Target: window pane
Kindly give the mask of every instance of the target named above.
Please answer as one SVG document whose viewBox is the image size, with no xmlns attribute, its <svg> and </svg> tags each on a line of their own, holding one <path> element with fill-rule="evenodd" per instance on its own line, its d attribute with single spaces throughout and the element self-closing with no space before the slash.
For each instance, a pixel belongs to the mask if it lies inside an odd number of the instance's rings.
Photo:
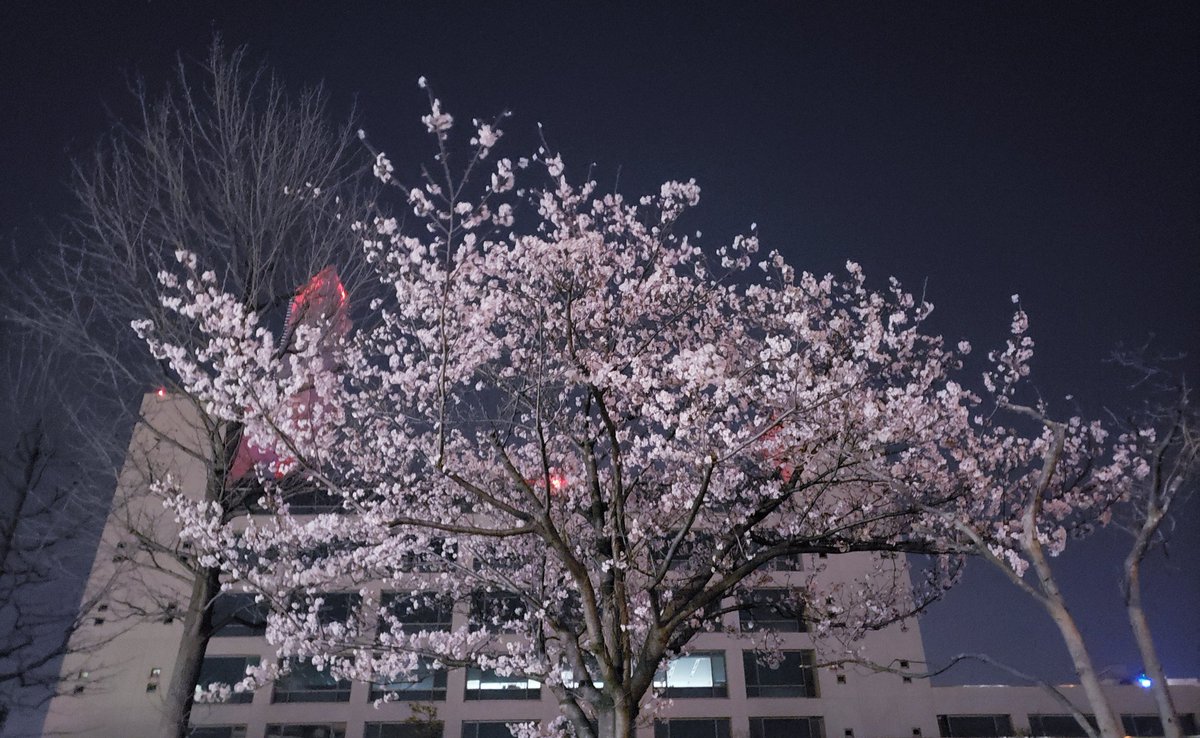
<svg viewBox="0 0 1200 738">
<path fill-rule="evenodd" d="M 246 667 L 259 664 L 260 660 L 259 656 L 230 656 L 212 657 L 206 656 L 202 663 L 200 675 L 196 687 L 197 695 L 214 683 L 229 685 L 230 688 L 246 677 Z M 248 703 L 253 700 L 253 692 L 234 692 L 225 702 L 235 704 Z"/>
<path fill-rule="evenodd" d="M 743 665 L 745 672 L 747 697 L 817 697 L 817 685 L 815 673 L 813 665 L 813 651 L 782 651 L 782 662 L 774 670 L 767 664 L 761 661 L 758 652 L 743 651 Z"/>
<path fill-rule="evenodd" d="M 730 722 L 728 718 L 705 718 L 701 719 L 675 719 L 654 721 L 654 738 L 730 738 Z"/>
<path fill-rule="evenodd" d="M 1144 737 L 1154 737 L 1165 735 L 1160 717 L 1152 714 L 1138 715 L 1122 714 L 1121 719 L 1124 730 L 1127 736 Z"/>
<path fill-rule="evenodd" d="M 365 724 L 364 738 L 442 738 L 443 732 L 443 725 L 439 722 L 420 723 L 416 722 L 407 722 L 403 723 L 369 723 Z"/>
<path fill-rule="evenodd" d="M 280 676 L 274 687 L 273 701 L 278 703 L 295 702 L 344 702 L 350 699 L 350 682 L 346 680 L 339 680 L 332 677 L 327 669 L 319 671 L 307 660 L 292 660 L 290 672 Z"/>
<path fill-rule="evenodd" d="M 223 637 L 248 636 L 260 636 L 265 633 L 268 608 L 266 603 L 255 603 L 253 594 L 227 592 L 221 594 L 212 601 L 214 636 Z"/>
<path fill-rule="evenodd" d="M 398 621 L 401 632 L 408 633 L 447 631 L 451 629 L 452 613 L 452 600 L 433 592 L 425 592 L 415 595 L 400 593 L 384 593 L 381 603 L 388 615 L 380 620 L 380 632 L 390 632 L 392 626 L 391 617 Z"/>
<path fill-rule="evenodd" d="M 507 722 L 464 722 L 462 725 L 462 738 L 512 738 L 512 733 L 507 726 Z"/>
<path fill-rule="evenodd" d="M 994 715 L 938 715 L 939 729 L 943 738 L 996 738 L 1013 735 L 1010 715 Z"/>
<path fill-rule="evenodd" d="M 345 723 L 328 723 L 326 724 L 276 724 L 267 726 L 266 738 L 345 738 Z"/>
<path fill-rule="evenodd" d="M 665 673 L 661 672 L 655 678 L 654 685 L 665 697 L 727 697 L 727 682 L 724 653 L 713 653 L 697 653 L 675 658 L 667 666 Z"/>
<path fill-rule="evenodd" d="M 517 676 L 500 676 L 489 670 L 484 670 L 471 666 L 467 671 L 465 700 L 538 700 L 541 696 L 540 682 Z"/>
<path fill-rule="evenodd" d="M 788 590 L 780 588 L 755 589 L 746 596 L 747 608 L 739 611 L 740 627 L 743 632 L 763 630 L 770 630 L 778 632 L 804 632 L 806 628 L 803 619 L 803 609 L 802 604 L 788 597 Z"/>
<path fill-rule="evenodd" d="M 471 598 L 470 630 L 486 630 L 491 632 L 510 633 L 515 632 L 526 610 L 524 600 L 518 595 L 502 592 L 475 592 Z"/>
<path fill-rule="evenodd" d="M 422 657 L 418 663 L 418 670 L 416 674 L 404 676 L 388 683 L 372 685 L 369 695 L 370 700 L 380 699 L 393 694 L 401 701 L 433 701 L 446 699 L 446 670 L 432 668 L 432 659 Z"/>
<path fill-rule="evenodd" d="M 1029 718 L 1032 736 L 1052 736 L 1060 738 L 1083 738 L 1088 734 L 1078 723 L 1072 715 L 1066 714 L 1030 714 Z M 1094 728 L 1097 724 L 1095 717 L 1087 714 L 1087 719 Z"/>
<path fill-rule="evenodd" d="M 790 718 L 750 718 L 750 738 L 823 738 L 823 722 L 821 717 L 794 717 Z"/>
<path fill-rule="evenodd" d="M 203 727 L 193 727 L 188 730 L 188 738 L 245 738 L 246 732 L 246 726 L 207 726 Z"/>
</svg>

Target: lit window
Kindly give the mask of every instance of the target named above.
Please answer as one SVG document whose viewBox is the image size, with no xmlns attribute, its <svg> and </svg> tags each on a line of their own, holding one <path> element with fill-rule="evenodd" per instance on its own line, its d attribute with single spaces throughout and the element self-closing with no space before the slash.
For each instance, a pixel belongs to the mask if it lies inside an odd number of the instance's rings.
<svg viewBox="0 0 1200 738">
<path fill-rule="evenodd" d="M 654 686 L 664 696 L 670 698 L 707 697 L 727 697 L 727 679 L 724 652 L 711 653 L 696 653 L 678 657 L 672 660 L 664 671 L 660 671 L 655 677 Z"/>
<path fill-rule="evenodd" d="M 370 700 L 380 699 L 390 695 L 401 701 L 440 701 L 446 699 L 446 670 L 432 668 L 432 660 L 422 657 L 418 663 L 418 668 L 415 674 L 403 676 L 387 683 L 373 684 L 369 696 Z"/>
<path fill-rule="evenodd" d="M 486 670 L 471 666 L 467 669 L 465 700 L 537 700 L 541 698 L 541 685 L 538 681 L 518 676 L 501 676 L 490 670 Z"/>
</svg>

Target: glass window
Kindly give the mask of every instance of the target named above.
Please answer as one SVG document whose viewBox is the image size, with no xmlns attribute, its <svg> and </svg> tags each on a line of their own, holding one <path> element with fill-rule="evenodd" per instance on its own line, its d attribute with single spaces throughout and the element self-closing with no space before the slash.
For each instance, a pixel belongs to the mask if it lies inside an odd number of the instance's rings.
<svg viewBox="0 0 1200 738">
<path fill-rule="evenodd" d="M 410 721 L 401 723 L 365 723 L 364 738 L 443 738 L 443 724 L 435 721 L 427 722 Z"/>
<path fill-rule="evenodd" d="M 245 738 L 246 734 L 246 726 L 211 726 L 193 727 L 188 730 L 188 738 Z"/>
<path fill-rule="evenodd" d="M 1053 736 L 1057 738 L 1085 738 L 1087 733 L 1071 714 L 1029 714 L 1029 720 L 1032 736 Z M 1087 720 L 1095 728 L 1097 724 L 1094 715 L 1086 715 Z"/>
<path fill-rule="evenodd" d="M 491 722 L 469 721 L 462 724 L 462 738 L 512 738 L 512 733 L 507 726 L 507 722 Z M 527 721 L 533 725 L 536 721 Z"/>
<path fill-rule="evenodd" d="M 485 670 L 470 666 L 467 670 L 465 700 L 537 700 L 541 698 L 541 685 L 538 681 L 518 676 L 500 676 L 489 670 Z"/>
<path fill-rule="evenodd" d="M 818 697 L 816 675 L 813 665 L 814 657 L 813 651 L 782 651 L 782 660 L 776 669 L 760 660 L 759 653 L 752 651 L 743 651 L 743 657 L 747 697 Z"/>
<path fill-rule="evenodd" d="M 944 738 L 995 738 L 1014 735 L 1010 716 L 1006 714 L 992 714 L 990 715 L 939 715 L 938 720 L 940 735 Z"/>
<path fill-rule="evenodd" d="M 387 683 L 372 685 L 369 695 L 370 700 L 380 699 L 392 694 L 402 701 L 438 701 L 446 699 L 446 670 L 432 668 L 432 659 L 423 657 L 419 660 L 417 673 L 400 678 Z"/>
<path fill-rule="evenodd" d="M 257 666 L 261 660 L 258 656 L 205 656 L 202 664 L 200 674 L 195 690 L 197 695 L 210 685 L 215 683 L 233 686 L 245 678 L 247 666 Z M 234 692 L 224 702 L 234 704 L 250 703 L 253 699 L 253 692 Z"/>
<path fill-rule="evenodd" d="M 349 702 L 351 685 L 348 680 L 339 680 L 332 677 L 327 668 L 319 671 L 307 660 L 291 660 L 289 672 L 280 676 L 274 685 L 273 702 L 280 703 L 303 702 Z"/>
<path fill-rule="evenodd" d="M 723 652 L 696 653 L 678 657 L 672 660 L 664 671 L 660 671 L 655 677 L 654 686 L 664 696 L 669 698 L 706 697 L 727 697 L 727 682 L 725 658 Z"/>
<path fill-rule="evenodd" d="M 822 717 L 787 717 L 757 718 L 751 717 L 750 722 L 750 738 L 823 738 L 824 734 Z"/>
<path fill-rule="evenodd" d="M 1121 714 L 1121 720 L 1126 736 L 1141 737 L 1156 737 L 1164 735 L 1161 719 L 1157 714 Z M 1196 734 L 1195 716 L 1190 714 L 1179 715 L 1182 732 L 1186 735 L 1192 735 Z"/>
<path fill-rule="evenodd" d="M 470 630 L 485 630 L 502 633 L 514 633 L 526 610 L 525 602 L 519 595 L 498 591 L 494 592 L 474 592 L 471 597 Z"/>
<path fill-rule="evenodd" d="M 345 738 L 345 723 L 322 723 L 320 724 L 273 724 L 267 726 L 265 738 Z"/>
<path fill-rule="evenodd" d="M 435 592 L 423 592 L 415 595 L 404 593 L 385 593 L 381 599 L 382 608 L 392 617 L 398 620 L 401 632 L 408 633 L 447 631 L 451 629 L 453 601 Z M 380 632 L 390 632 L 392 622 L 386 617 L 381 619 Z"/>
<path fill-rule="evenodd" d="M 254 594 L 226 592 L 217 596 L 211 604 L 213 620 L 214 637 L 261 636 L 265 634 L 269 609 L 265 602 L 256 603 Z"/>
<path fill-rule="evenodd" d="M 419 550 L 409 550 L 403 554 L 399 567 L 402 572 L 439 572 L 449 570 L 458 557 L 458 549 L 457 542 L 453 540 L 447 540 L 441 537 L 431 537 L 426 545 L 421 546 Z M 409 542 L 417 540 L 410 537 Z"/>
<path fill-rule="evenodd" d="M 730 722 L 729 718 L 702 718 L 700 719 L 684 719 L 656 720 L 654 724 L 654 738 L 731 738 Z"/>
<path fill-rule="evenodd" d="M 746 595 L 744 602 L 745 608 L 739 611 L 740 628 L 742 632 L 769 630 L 777 632 L 805 632 L 806 628 L 803 618 L 803 604 L 789 596 L 789 590 L 782 588 L 754 589 Z"/>
</svg>

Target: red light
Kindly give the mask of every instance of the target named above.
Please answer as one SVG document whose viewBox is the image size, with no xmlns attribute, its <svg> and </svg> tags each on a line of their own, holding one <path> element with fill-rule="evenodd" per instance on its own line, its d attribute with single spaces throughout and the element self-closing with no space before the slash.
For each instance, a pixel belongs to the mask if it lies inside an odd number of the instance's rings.
<svg viewBox="0 0 1200 738">
<path fill-rule="evenodd" d="M 165 387 L 160 386 L 155 392 L 155 395 L 160 398 L 165 398 L 167 394 Z"/>
</svg>

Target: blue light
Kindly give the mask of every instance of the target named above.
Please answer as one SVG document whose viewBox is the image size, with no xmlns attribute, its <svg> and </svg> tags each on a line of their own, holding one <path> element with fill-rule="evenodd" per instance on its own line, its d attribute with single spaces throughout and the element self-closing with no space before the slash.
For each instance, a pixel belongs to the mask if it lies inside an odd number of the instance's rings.
<svg viewBox="0 0 1200 738">
<path fill-rule="evenodd" d="M 1138 685 L 1144 689 L 1149 689 L 1153 684 L 1153 680 L 1144 673 L 1137 675 L 1135 680 Z"/>
</svg>

